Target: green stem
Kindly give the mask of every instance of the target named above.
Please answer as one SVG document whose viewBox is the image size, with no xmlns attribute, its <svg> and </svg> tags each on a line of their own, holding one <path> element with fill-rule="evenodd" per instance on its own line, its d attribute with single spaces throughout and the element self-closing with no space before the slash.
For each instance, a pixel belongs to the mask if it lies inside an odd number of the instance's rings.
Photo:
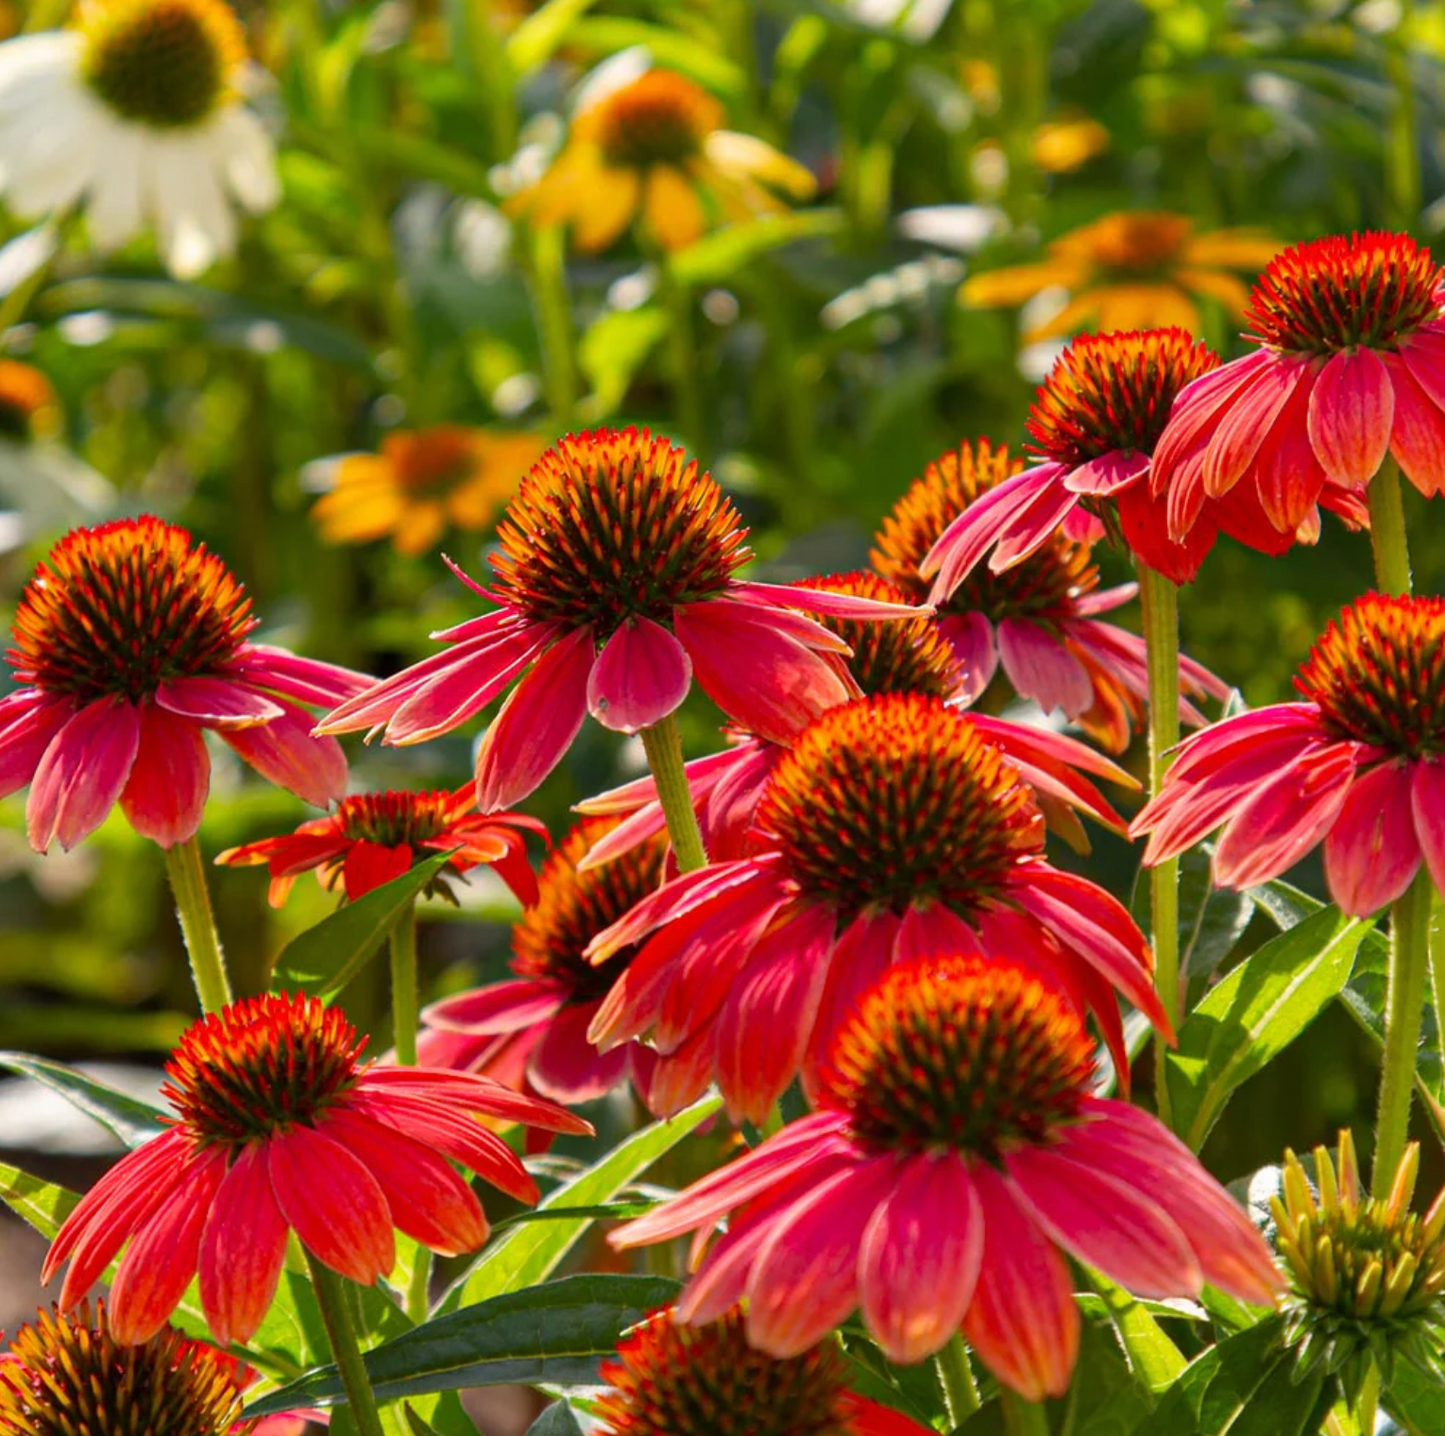
<svg viewBox="0 0 1445 1436">
<path fill-rule="evenodd" d="M 1152 798 L 1159 792 L 1172 761 L 1171 751 L 1179 740 L 1179 649 L 1177 587 L 1169 580 L 1141 563 L 1138 568 L 1143 612 L 1149 696 L 1148 713 L 1148 740 L 1149 793 Z M 1181 1016 L 1178 938 L 1179 860 L 1171 858 L 1150 870 L 1151 929 L 1155 960 L 1155 981 L 1160 1001 L 1171 1022 L 1176 1024 Z M 1170 1105 L 1165 1071 L 1166 1045 L 1161 1037 L 1155 1041 L 1156 1101 L 1162 1121 L 1170 1123 Z"/>
<path fill-rule="evenodd" d="M 1398 466 L 1392 457 L 1387 456 L 1380 469 L 1369 482 L 1367 495 L 1377 588 L 1384 594 L 1409 595 L 1412 591 L 1411 571 Z"/>
<path fill-rule="evenodd" d="M 217 932 L 198 838 L 193 837 L 164 850 L 167 872 L 202 1011 L 208 1015 L 219 1011 L 233 1000 Z"/>
<path fill-rule="evenodd" d="M 389 942 L 392 999 L 393 1037 L 396 1063 L 409 1066 L 417 1064 L 418 1000 L 417 946 L 415 899 L 405 909 L 391 930 Z"/>
<path fill-rule="evenodd" d="M 545 391 L 554 423 L 563 430 L 570 429 L 574 422 L 578 391 L 571 310 L 565 264 L 565 234 L 559 226 L 544 226 L 531 231 L 528 258 L 528 272 L 542 349 Z"/>
<path fill-rule="evenodd" d="M 1421 179 L 1416 131 L 1415 98 L 1410 65 L 1413 31 L 1413 0 L 1399 0 L 1397 23 L 1391 36 L 1386 58 L 1386 70 L 1395 94 L 1389 124 L 1389 146 L 1386 159 L 1387 187 L 1396 222 L 1407 231 L 1414 231 L 1421 216 Z"/>
<path fill-rule="evenodd" d="M 406 1313 L 413 1323 L 418 1325 L 425 1321 L 429 1312 L 429 1297 L 432 1254 L 426 1247 L 418 1247 L 405 1300 Z"/>
<path fill-rule="evenodd" d="M 656 261 L 660 296 L 668 316 L 668 354 L 677 426 L 683 441 L 699 457 L 706 448 L 704 412 L 700 382 L 691 290 L 677 280 L 666 255 L 658 255 Z"/>
<path fill-rule="evenodd" d="M 306 1260 L 317 1301 L 355 1426 L 360 1436 L 384 1436 L 376 1401 L 366 1371 L 342 1277 L 319 1261 L 307 1250 Z"/>
<path fill-rule="evenodd" d="M 669 715 L 657 723 L 641 730 L 640 734 L 655 783 L 679 871 L 684 873 L 705 867 L 707 859 L 684 768 L 680 738 L 674 715 Z"/>
<path fill-rule="evenodd" d="M 1394 904 L 1391 918 L 1390 953 L 1385 1014 L 1385 1036 L 1371 1188 L 1373 1196 L 1387 1198 L 1406 1145 L 1426 987 L 1430 968 L 1430 926 L 1434 891 L 1429 871 L 1423 866 L 1409 887 Z"/>
<path fill-rule="evenodd" d="M 967 1350 L 961 1335 L 955 1333 L 944 1347 L 936 1354 L 935 1361 L 943 1389 L 947 1415 L 952 1427 L 960 1426 L 972 1414 L 979 1409 L 980 1399 Z"/>
<path fill-rule="evenodd" d="M 1005 1431 L 1011 1436 L 1049 1436 L 1050 1428 L 1043 1404 L 1027 1401 L 1012 1391 L 1004 1390 L 1001 1400 Z"/>
</svg>

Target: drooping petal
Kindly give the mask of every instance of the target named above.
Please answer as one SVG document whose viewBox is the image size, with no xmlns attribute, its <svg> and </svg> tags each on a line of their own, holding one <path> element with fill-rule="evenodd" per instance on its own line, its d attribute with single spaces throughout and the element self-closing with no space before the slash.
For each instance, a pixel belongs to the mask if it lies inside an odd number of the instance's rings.
<svg viewBox="0 0 1445 1436">
<path fill-rule="evenodd" d="M 844 619 L 864 621 L 882 621 L 913 618 L 928 611 L 925 607 L 897 603 L 827 590 L 747 581 L 736 581 L 729 591 L 735 598 L 759 603 L 766 607 L 782 606 Z"/>
<path fill-rule="evenodd" d="M 161 709 L 205 726 L 217 729 L 241 728 L 269 722 L 281 716 L 283 710 L 276 702 L 240 683 L 214 677 L 196 676 L 161 684 L 156 691 L 155 702 Z"/>
<path fill-rule="evenodd" d="M 201 1301 L 213 1335 L 221 1345 L 248 1341 L 264 1319 L 276 1291 L 284 1261 L 288 1227 L 274 1199 L 264 1152 L 258 1145 L 244 1149 L 231 1166 L 216 1193 L 203 1231 L 198 1258 Z"/>
<path fill-rule="evenodd" d="M 1319 381 L 1308 371 L 1295 387 L 1259 449 L 1254 463 L 1254 485 L 1261 511 L 1276 530 L 1291 534 L 1308 518 L 1327 480 L 1326 469 L 1321 463 L 1311 439 L 1310 420 Z"/>
<path fill-rule="evenodd" d="M 266 644 L 248 642 L 243 645 L 235 663 L 224 670 L 243 678 L 251 688 L 276 693 L 304 704 L 332 706 L 375 686 L 375 680 L 366 674 L 294 653 L 284 648 Z"/>
<path fill-rule="evenodd" d="M 194 722 L 177 716 L 154 704 L 144 703 L 138 707 L 139 736 L 136 754 L 119 803 L 135 831 L 167 848 L 190 839 L 199 829 L 209 790 L 210 762 L 201 731 Z"/>
<path fill-rule="evenodd" d="M 1082 663 L 1067 648 L 1038 625 L 1028 620 L 1009 618 L 998 624 L 998 638 L 1001 661 L 1010 681 L 1021 697 L 1033 698 L 1047 711 L 1058 708 L 1071 718 L 1086 712 L 1093 702 L 1093 683 Z"/>
<path fill-rule="evenodd" d="M 598 1099 L 626 1080 L 632 1053 L 626 1045 L 600 1054 L 585 1036 L 599 1004 L 591 1002 L 562 1007 L 543 1025 L 541 1037 L 533 1049 L 527 1069 L 528 1079 L 537 1091 L 554 1101 L 566 1104 L 578 1104 Z"/>
<path fill-rule="evenodd" d="M 30 783 L 51 741 L 75 711 L 67 701 L 47 699 L 38 689 L 18 691 L 0 700 L 0 797 L 7 796 Z"/>
<path fill-rule="evenodd" d="M 1338 352 L 1323 366 L 1309 399 L 1308 426 L 1310 441 L 1323 469 L 1335 481 L 1348 486 L 1362 486 L 1376 473 L 1388 450 L 1393 423 L 1395 398 L 1388 370 L 1375 350 L 1363 346 Z"/>
<path fill-rule="evenodd" d="M 594 1130 L 587 1120 L 554 1104 L 511 1089 L 484 1075 L 379 1065 L 368 1068 L 358 1088 L 389 1100 L 398 1093 L 406 1092 L 440 1104 L 450 1104 L 459 1111 L 538 1127 L 550 1131 L 591 1136 Z"/>
<path fill-rule="evenodd" d="M 956 1153 L 918 1155 L 902 1164 L 891 1191 L 877 1209 L 863 1237 L 858 1259 L 860 1303 L 868 1330 L 891 1360 L 906 1365 L 926 1359 L 958 1332 L 972 1300 L 986 1241 L 982 1214 L 965 1165 Z"/>
<path fill-rule="evenodd" d="M 1390 761 L 1356 775 L 1324 841 L 1325 874 L 1330 895 L 1345 913 L 1362 918 L 1372 915 L 1403 894 L 1419 870 L 1423 854 L 1417 835 L 1412 799 L 1414 764 Z"/>
<path fill-rule="evenodd" d="M 306 1126 L 298 1125 L 267 1140 L 266 1153 L 272 1189 L 280 1212 L 305 1246 L 324 1264 L 361 1285 L 370 1285 L 393 1269 L 396 1255 L 391 1212 L 381 1188 L 366 1166 L 341 1144 Z"/>
<path fill-rule="evenodd" d="M 1219 497 L 1229 492 L 1246 472 L 1278 415 L 1288 401 L 1296 386 L 1305 380 L 1311 360 L 1307 359 L 1280 359 L 1258 370 L 1250 382 L 1232 396 L 1210 439 L 1204 456 L 1203 481 L 1206 493 L 1212 497 Z"/>
<path fill-rule="evenodd" d="M 596 721 L 615 731 L 632 734 L 653 725 L 676 710 L 686 696 L 692 680 L 692 663 L 684 646 L 662 626 L 643 616 L 624 622 L 608 640 L 591 669 L 587 683 L 587 707 Z"/>
<path fill-rule="evenodd" d="M 560 985 L 531 978 L 522 978 L 498 983 L 443 999 L 424 1010 L 423 1019 L 427 1025 L 473 1035 L 492 1035 L 522 1030 L 551 1017 L 565 1001 L 566 994 Z"/>
<path fill-rule="evenodd" d="M 347 849 L 342 869 L 344 887 L 348 900 L 355 901 L 369 892 L 401 876 L 410 869 L 413 855 L 411 847 L 407 844 L 393 846 L 365 840 L 358 840 L 351 843 Z"/>
<path fill-rule="evenodd" d="M 27 805 L 27 831 L 32 848 L 45 853 L 55 840 L 67 851 L 100 826 L 124 790 L 139 745 L 140 725 L 135 707 L 123 698 L 104 698 L 83 706 L 55 733 L 33 777 Z"/>
<path fill-rule="evenodd" d="M 544 652 L 508 698 L 482 740 L 476 759 L 477 804 L 484 814 L 508 808 L 530 795 L 558 764 L 577 733 L 586 714 L 588 677 L 595 658 L 591 630 L 585 627 L 561 638 Z"/>
<path fill-rule="evenodd" d="M 1097 458 L 1076 466 L 1069 470 L 1063 479 L 1064 486 L 1072 492 L 1083 495 L 1111 496 L 1133 484 L 1146 472 L 1150 465 L 1150 454 L 1135 450 L 1111 450 Z"/>
<path fill-rule="evenodd" d="M 1445 892 L 1445 763 L 1427 757 L 1415 764 L 1412 788 L 1412 807 L 1417 837 L 1437 890 Z"/>
<path fill-rule="evenodd" d="M 1420 385 L 1398 355 L 1386 354 L 1383 358 L 1389 373 L 1394 395 L 1394 410 L 1389 449 L 1407 477 L 1426 497 L 1438 494 L 1445 483 L 1445 412 Z"/>
<path fill-rule="evenodd" d="M 987 689 L 996 672 L 999 659 L 993 622 L 982 612 L 972 611 L 965 614 L 948 614 L 939 620 L 939 630 L 949 642 L 960 665 L 962 680 L 956 697 L 965 707 L 973 704 Z"/>
<path fill-rule="evenodd" d="M 346 787 L 347 763 L 339 744 L 333 738 L 312 736 L 314 720 L 305 709 L 284 703 L 282 716 L 262 725 L 223 732 L 221 736 L 256 772 L 315 806 L 323 808 L 340 799 Z"/>
<path fill-rule="evenodd" d="M 1067 1266 L 1050 1240 L 1020 1207 L 1002 1177 L 981 1162 L 969 1169 L 984 1228 L 984 1251 L 971 1304 L 965 1318 L 964 1333 L 982 1360 L 1004 1384 L 1032 1402 L 1065 1394 L 1078 1351 L 1080 1321 Z"/>
<path fill-rule="evenodd" d="M 944 530 L 918 566 L 921 577 L 936 579 L 929 601 L 939 605 L 951 596 L 966 576 L 1040 496 L 1058 483 L 1063 471 L 1059 464 L 1045 464 L 1009 477 L 968 506 Z"/>
</svg>

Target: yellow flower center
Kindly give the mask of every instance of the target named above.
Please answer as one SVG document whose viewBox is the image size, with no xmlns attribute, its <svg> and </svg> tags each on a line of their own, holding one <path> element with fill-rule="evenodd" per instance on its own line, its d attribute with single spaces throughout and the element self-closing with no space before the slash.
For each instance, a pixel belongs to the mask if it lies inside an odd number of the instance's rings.
<svg viewBox="0 0 1445 1436">
<path fill-rule="evenodd" d="M 239 20 L 225 0 L 90 0 L 79 23 L 85 41 L 81 71 L 86 82 L 115 113 L 130 121 L 165 130 L 192 127 L 206 120 L 232 91 L 234 77 L 246 54 L 245 35 Z"/>
</svg>

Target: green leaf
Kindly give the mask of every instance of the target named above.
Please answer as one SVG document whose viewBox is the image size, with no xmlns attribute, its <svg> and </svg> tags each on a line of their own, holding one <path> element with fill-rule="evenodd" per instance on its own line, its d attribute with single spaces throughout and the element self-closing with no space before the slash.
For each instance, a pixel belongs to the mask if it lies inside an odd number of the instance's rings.
<svg viewBox="0 0 1445 1436">
<path fill-rule="evenodd" d="M 657 66 L 681 72 L 725 98 L 741 94 L 746 81 L 739 67 L 728 60 L 719 48 L 700 44 L 690 36 L 646 21 L 617 17 L 584 17 L 573 22 L 567 37 L 568 45 L 590 54 L 609 55 L 635 47 L 643 47 Z"/>
<path fill-rule="evenodd" d="M 437 1309 L 443 1312 L 545 1281 L 595 1218 L 590 1214 L 557 1221 L 542 1220 L 508 1229 L 445 1294 Z M 667 1121 L 655 1123 L 628 1138 L 598 1163 L 554 1190 L 539 1204 L 538 1213 L 558 1208 L 592 1208 L 608 1202 L 659 1158 L 718 1111 L 722 1099 L 708 1096 Z"/>
<path fill-rule="evenodd" d="M 1396 1360 L 1393 1364 L 1390 1382 L 1381 1402 L 1387 1410 L 1412 1436 L 1438 1436 L 1445 1428 L 1445 1390 L 1440 1383 L 1402 1360 Z"/>
<path fill-rule="evenodd" d="M 0 1067 L 41 1083 L 101 1125 L 126 1146 L 133 1149 L 164 1131 L 161 1109 L 113 1088 L 63 1064 L 23 1053 L 0 1051 Z"/>
<path fill-rule="evenodd" d="M 847 1324 L 839 1331 L 844 1355 L 850 1366 L 849 1386 L 861 1396 L 903 1412 L 926 1427 L 943 1409 L 943 1394 L 935 1361 L 925 1361 L 907 1367 L 891 1363 L 855 1319 Z"/>
<path fill-rule="evenodd" d="M 1128 1292 L 1099 1273 L 1089 1269 L 1087 1278 L 1100 1297 L 1118 1337 L 1130 1370 L 1136 1380 L 1150 1393 L 1159 1393 L 1173 1384 L 1185 1367 L 1185 1359 L 1146 1307 Z"/>
<path fill-rule="evenodd" d="M 596 0 L 549 0 L 520 23 L 508 39 L 506 46 L 508 60 L 519 79 L 543 65 L 566 40 L 568 30 L 591 6 Z"/>
<path fill-rule="evenodd" d="M 81 1199 L 79 1194 L 8 1165 L 0 1162 L 0 1200 L 47 1240 L 52 1240 L 65 1220 Z"/>
<path fill-rule="evenodd" d="M 582 1429 L 570 1404 L 564 1400 L 559 1400 L 547 1408 L 528 1429 L 526 1436 L 582 1436 Z"/>
<path fill-rule="evenodd" d="M 843 232 L 845 221 L 841 209 L 820 208 L 767 216 L 729 226 L 710 235 L 672 257 L 669 262 L 674 278 L 682 285 L 697 286 L 722 283 L 764 254 L 798 240 L 831 236 Z"/>
<path fill-rule="evenodd" d="M 1073 1436 L 1133 1436 L 1153 1406 L 1153 1400 L 1141 1386 L 1128 1358 L 1102 1329 L 1086 1323 L 1081 1332 L 1080 1350 L 1068 1396 L 1068 1414 L 1064 1428 Z"/>
<path fill-rule="evenodd" d="M 408 872 L 344 906 L 290 942 L 279 957 L 272 979 L 273 990 L 299 990 L 316 996 L 338 992 L 366 963 L 408 908 L 450 860 L 450 852 L 428 858 Z"/>
<path fill-rule="evenodd" d="M 593 1204 L 589 1206 L 541 1207 L 522 1212 L 492 1224 L 494 1232 L 516 1226 L 540 1221 L 571 1220 L 575 1218 L 622 1220 L 641 1216 L 655 1209 L 660 1204 L 652 1199 Z"/>
<path fill-rule="evenodd" d="M 436 1318 L 366 1353 L 365 1364 L 378 1400 L 384 1401 L 480 1385 L 545 1383 L 563 1387 L 596 1384 L 598 1363 L 614 1352 L 622 1332 L 676 1296 L 678 1282 L 658 1276 L 584 1274 L 505 1294 Z M 303 1406 L 333 1406 L 345 1397 L 334 1365 L 309 1374 L 247 1409 L 247 1418 L 275 1414 Z"/>
<path fill-rule="evenodd" d="M 1356 949 L 1370 925 L 1326 908 L 1259 948 L 1210 991 L 1181 1027 L 1177 1050 L 1167 1056 L 1166 1074 L 1177 1131 L 1196 1152 L 1201 1147 L 1234 1090 L 1296 1039 L 1340 992 L 1349 977 Z"/>
<path fill-rule="evenodd" d="M 593 392 L 589 404 L 589 418 L 605 419 L 622 405 L 635 374 L 668 331 L 668 315 L 659 307 L 649 306 L 635 310 L 606 312 L 586 330 L 578 344 L 578 363 Z"/>
<path fill-rule="evenodd" d="M 1213 845 L 1206 843 L 1187 851 L 1180 859 L 1179 901 L 1180 970 L 1186 982 L 1196 989 L 1208 978 L 1235 947 L 1253 916 L 1255 905 L 1253 894 L 1215 887 L 1212 878 Z M 1132 907 L 1137 921 L 1146 932 L 1153 932 L 1150 914 L 1150 885 L 1141 873 Z"/>
</svg>

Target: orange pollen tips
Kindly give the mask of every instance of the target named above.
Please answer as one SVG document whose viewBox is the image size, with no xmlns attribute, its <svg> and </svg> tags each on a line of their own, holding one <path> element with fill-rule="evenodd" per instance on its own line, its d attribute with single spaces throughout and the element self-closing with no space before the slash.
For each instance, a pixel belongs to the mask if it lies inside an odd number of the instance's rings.
<svg viewBox="0 0 1445 1436">
<path fill-rule="evenodd" d="M 759 808 L 757 825 L 776 840 L 788 872 L 804 891 L 837 907 L 845 917 L 874 906 L 902 912 L 933 900 L 968 918 L 997 894 L 1018 862 L 1042 849 L 1044 824 L 1028 787 L 967 719 L 937 699 L 911 694 L 892 694 L 857 701 L 830 710 L 808 727 L 777 766 Z"/>
<path fill-rule="evenodd" d="M 742 1312 L 735 1308 L 714 1323 L 694 1326 L 677 1324 L 670 1309 L 656 1312 L 621 1340 L 615 1362 L 604 1363 L 600 1374 L 609 1387 L 597 1405 L 604 1436 L 850 1436 L 852 1403 L 843 1358 L 833 1342 L 826 1342 L 800 1355 L 780 1360 L 748 1345 Z"/>
<path fill-rule="evenodd" d="M 636 952 L 635 945 L 624 948 L 599 966 L 592 965 L 582 956 L 591 939 L 617 921 L 659 886 L 667 843 L 663 833 L 598 866 L 578 871 L 578 865 L 598 840 L 618 825 L 615 818 L 591 818 L 578 823 L 549 853 L 538 876 L 538 899 L 513 927 L 513 970 L 520 976 L 561 983 L 570 990 L 572 1000 L 582 1002 L 604 997 Z"/>
<path fill-rule="evenodd" d="M 948 525 L 974 502 L 1025 467 L 1022 460 L 1010 457 L 1007 447 L 993 448 L 986 439 L 971 445 L 966 442 L 932 462 L 904 494 L 876 534 L 871 559 L 876 570 L 918 602 L 926 601 L 932 584 L 919 576 L 918 566 Z M 1058 535 L 1025 560 L 998 574 L 979 564 L 940 609 L 943 614 L 982 613 L 995 622 L 1011 617 L 1039 617 L 1069 607 L 1073 599 L 1098 587 L 1098 575 L 1087 546 L 1074 543 Z"/>
<path fill-rule="evenodd" d="M 193 542 L 187 531 L 147 516 L 69 532 L 52 550 L 22 594 L 14 622 L 14 643 L 6 658 L 21 681 L 87 702 L 110 694 L 139 701 L 170 680 L 216 673 L 234 658 L 241 643 L 255 625 L 246 593 L 219 558 Z"/>
<path fill-rule="evenodd" d="M 162 1091 L 180 1115 L 181 1123 L 198 1142 L 240 1145 L 312 1122 L 354 1085 L 359 1069 L 357 1060 L 364 1044 L 341 1010 L 324 1006 L 318 999 L 298 994 L 262 996 L 238 1001 L 190 1026 L 165 1068 L 169 1081 Z"/>
<path fill-rule="evenodd" d="M 413 792 L 393 790 L 346 797 L 337 808 L 335 817 L 346 839 L 396 847 L 434 838 L 444 831 L 457 813 L 458 801 L 453 793 L 446 791 Z"/>
<path fill-rule="evenodd" d="M 0 438 L 22 441 L 28 441 L 43 434 L 53 433 L 59 427 L 59 409 L 55 392 L 50 382 L 42 372 L 27 364 L 13 360 L 0 359 Z"/>
<path fill-rule="evenodd" d="M 34 1323 L 21 1327 L 8 1351 L 0 1351 L 0 1436 L 199 1436 L 226 1436 L 240 1416 L 242 1405 L 230 1360 L 169 1328 L 144 1343 L 120 1346 L 109 1332 L 103 1305 L 83 1302 L 69 1315 L 41 1312 Z"/>
<path fill-rule="evenodd" d="M 885 623 L 869 623 L 820 615 L 818 621 L 842 638 L 854 650 L 846 663 L 863 694 L 870 697 L 888 693 L 914 693 L 946 699 L 956 691 L 959 681 L 958 660 L 931 616 L 921 614 L 914 619 Z M 804 589 L 841 594 L 896 604 L 907 604 L 913 601 L 911 594 L 867 571 L 810 578 L 796 585 Z"/>
<path fill-rule="evenodd" d="M 715 598 L 725 592 L 735 571 L 751 557 L 739 515 L 716 482 L 667 439 L 633 427 L 624 431 L 598 430 L 562 438 L 531 468 L 498 528 L 500 552 L 492 557 L 498 596 L 537 622 L 552 622 L 573 629 L 590 624 L 599 643 L 633 616 L 670 624 L 675 606 Z"/>
<path fill-rule="evenodd" d="M 81 30 L 85 42 L 80 71 L 92 90 L 121 118 L 157 129 L 174 130 L 196 126 L 210 117 L 231 91 L 235 74 L 246 58 L 245 33 L 238 18 L 226 0 L 91 0 L 81 7 Z"/>
<path fill-rule="evenodd" d="M 478 469 L 473 431 L 461 426 L 447 425 L 420 431 L 397 432 L 389 436 L 384 451 L 392 463 L 398 484 L 407 491 L 420 497 L 444 496 Z"/>
<path fill-rule="evenodd" d="M 590 131 L 609 165 L 641 171 L 657 165 L 683 166 L 699 155 L 706 136 L 720 126 L 722 115 L 719 104 L 691 80 L 667 70 L 650 70 L 601 100 L 585 115 L 584 132 Z"/>
<path fill-rule="evenodd" d="M 1190 382 L 1219 366 L 1218 355 L 1181 328 L 1080 335 L 1064 351 L 1036 395 L 1026 425 L 1033 449 L 1046 460 L 1072 467 L 1115 451 L 1152 453 L 1163 431 L 1176 395 Z"/>
<path fill-rule="evenodd" d="M 1256 283 L 1245 311 L 1250 335 L 1266 345 L 1287 352 L 1323 355 L 1356 346 L 1390 350 L 1424 324 L 1441 316 L 1440 289 L 1445 273 L 1428 252 L 1407 235 L 1373 232 L 1348 237 L 1334 236 L 1290 247 L 1274 257 Z"/>
<path fill-rule="evenodd" d="M 1321 634 L 1294 683 L 1300 693 L 1319 707 L 1323 721 L 1340 738 L 1379 746 L 1412 758 L 1445 751 L 1445 599 L 1437 597 L 1398 597 L 1369 593 L 1351 605 Z"/>
<path fill-rule="evenodd" d="M 1020 966 L 972 955 L 947 954 L 896 964 L 862 997 L 837 1032 L 823 1072 L 820 1104 L 847 1113 L 855 1135 L 873 1145 L 914 1150 L 942 1145 L 992 1161 L 1014 1146 L 1044 1142 L 1055 1126 L 1074 1120 L 1095 1076 L 1094 1049 L 1081 1017 L 1065 997 Z"/>
</svg>

